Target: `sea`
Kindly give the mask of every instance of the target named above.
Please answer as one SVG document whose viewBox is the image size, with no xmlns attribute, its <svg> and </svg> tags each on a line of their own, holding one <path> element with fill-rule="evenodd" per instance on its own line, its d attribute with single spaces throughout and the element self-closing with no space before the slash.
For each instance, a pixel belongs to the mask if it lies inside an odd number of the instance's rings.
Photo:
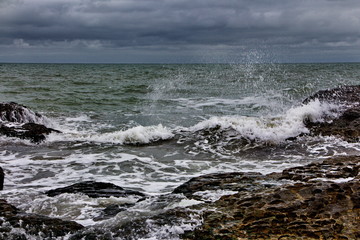
<svg viewBox="0 0 360 240">
<path fill-rule="evenodd" d="M 164 200 L 159 204 L 158 197 L 168 195 L 177 187 L 194 177 L 212 173 L 241 172 L 259 172 L 263 174 L 282 171 L 287 168 L 306 164 L 337 155 L 359 155 L 360 142 L 349 143 L 335 137 L 307 136 L 308 130 L 304 125 L 304 120 L 323 121 L 339 114 L 341 107 L 336 105 L 315 100 L 306 104 L 302 103 L 304 99 L 320 90 L 347 85 L 358 85 L 360 81 L 360 63 L 343 63 L 289 64 L 271 63 L 223 64 L 0 64 L 0 102 L 15 102 L 43 115 L 36 122 L 61 131 L 61 133 L 51 133 L 44 142 L 36 144 L 26 140 L 0 136 L 0 165 L 5 171 L 4 190 L 0 192 L 0 198 L 27 212 L 74 221 L 94 229 L 112 229 L 116 226 L 139 219 L 148 219 L 169 209 L 189 206 L 200 202 L 180 195 Z M 54 197 L 45 196 L 45 191 L 89 180 L 116 184 L 126 189 L 140 191 L 148 196 L 147 200 L 130 207 L 110 219 L 96 220 L 106 206 L 117 204 L 135 203 L 139 200 L 133 197 L 121 198 L 91 198 L 81 194 L 64 194 Z M 139 229 L 135 229 L 119 239 L 178 239 L 180 234 L 201 224 L 201 218 L 194 218 L 192 222 L 180 221 L 178 225 L 151 226 L 151 221 L 145 221 L 146 234 L 138 235 Z M 215 201 L 228 192 L 204 192 L 204 199 Z M 40 235 L 27 235 L 28 239 L 41 239 Z M 22 228 L 13 228 L 14 232 L 23 232 Z M 68 235 L 58 239 L 70 239 Z"/>
</svg>

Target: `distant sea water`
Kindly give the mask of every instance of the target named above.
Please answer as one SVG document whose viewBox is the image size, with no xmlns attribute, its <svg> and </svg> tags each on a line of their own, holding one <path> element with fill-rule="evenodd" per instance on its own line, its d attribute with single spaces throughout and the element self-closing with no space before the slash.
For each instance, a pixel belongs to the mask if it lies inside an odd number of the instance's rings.
<svg viewBox="0 0 360 240">
<path fill-rule="evenodd" d="M 16 102 L 44 115 L 43 124 L 61 131 L 50 135 L 45 142 L 38 144 L 7 137 L 0 137 L 0 165 L 6 171 L 5 185 L 0 197 L 28 212 L 75 221 L 87 226 L 101 227 L 127 221 L 161 212 L 165 207 L 151 208 L 151 202 L 122 213 L 110 222 L 93 220 L 106 205 L 136 201 L 122 198 L 92 199 L 80 194 L 65 194 L 51 198 L 44 195 L 44 191 L 88 180 L 110 182 L 128 189 L 137 190 L 154 197 L 169 193 L 176 187 L 193 177 L 205 174 L 237 171 L 266 173 L 277 172 L 289 167 L 302 165 L 336 155 L 359 154 L 360 143 L 348 143 L 334 137 L 301 137 L 296 140 L 288 140 L 308 131 L 302 122 L 309 118 L 315 121 L 323 121 L 324 117 L 335 113 L 338 106 L 313 101 L 306 105 L 302 105 L 302 100 L 319 90 L 346 85 L 358 85 L 360 81 L 360 63 L 333 63 L 329 64 L 0 64 L 0 102 Z M 166 208 L 191 204 L 191 200 L 180 197 L 177 201 L 166 203 Z M 157 239 L 165 233 L 160 229 L 154 229 L 152 233 L 142 239 Z M 179 233 L 188 225 L 176 228 Z M 177 234 L 172 234 L 170 238 L 176 238 Z"/>
</svg>

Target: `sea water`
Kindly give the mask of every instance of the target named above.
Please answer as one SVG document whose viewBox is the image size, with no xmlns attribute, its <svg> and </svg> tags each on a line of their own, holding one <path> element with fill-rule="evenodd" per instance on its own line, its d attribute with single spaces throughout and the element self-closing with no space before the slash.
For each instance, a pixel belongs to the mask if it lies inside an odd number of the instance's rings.
<svg viewBox="0 0 360 240">
<path fill-rule="evenodd" d="M 360 63 L 332 63 L 328 64 L 18 64 L 0 64 L 0 102 L 17 102 L 44 116 L 36 121 L 63 132 L 50 134 L 44 142 L 37 145 L 24 140 L 0 136 L 0 165 L 5 171 L 5 184 L 0 196 L 24 211 L 76 221 L 86 226 L 103 227 L 154 215 L 175 207 L 184 207 L 199 202 L 180 196 L 170 199 L 159 205 L 151 200 L 171 192 L 175 188 L 193 177 L 205 174 L 239 171 L 268 173 L 281 171 L 286 168 L 305 164 L 335 155 L 358 154 L 360 143 L 347 143 L 335 137 L 295 137 L 308 132 L 303 122 L 308 119 L 322 122 L 337 116 L 341 111 L 341 106 L 315 101 L 302 105 L 304 99 L 319 90 L 346 85 L 358 85 L 360 77 Z M 44 191 L 88 180 L 110 182 L 128 189 L 140 191 L 152 197 L 128 211 L 120 213 L 113 219 L 100 222 L 94 221 L 104 207 L 112 204 L 133 203 L 138 199 L 126 198 L 107 198 L 93 199 L 80 194 L 65 194 L 50 198 L 45 195 Z M 194 222 L 183 222 L 178 226 L 157 226 L 143 239 L 177 238 L 178 234 L 199 224 L 201 220 L 194 218 Z M 218 199 L 223 193 L 206 193 L 208 199 Z"/>
</svg>

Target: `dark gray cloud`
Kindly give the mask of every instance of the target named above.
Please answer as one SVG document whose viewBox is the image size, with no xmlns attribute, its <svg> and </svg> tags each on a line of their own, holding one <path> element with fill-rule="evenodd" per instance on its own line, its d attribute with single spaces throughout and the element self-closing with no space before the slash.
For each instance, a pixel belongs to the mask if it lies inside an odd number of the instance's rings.
<svg viewBox="0 0 360 240">
<path fill-rule="evenodd" d="M 352 61 L 360 61 L 356 56 L 360 56 L 360 2 L 356 0 L 280 0 L 274 1 L 266 0 L 87 0 L 0 0 L 0 61 L 20 61 L 24 59 L 43 61 L 83 61 L 94 62 L 98 61 L 117 62 L 136 61 L 208 61 L 242 61 L 257 52 L 266 60 L 291 61 Z"/>
</svg>

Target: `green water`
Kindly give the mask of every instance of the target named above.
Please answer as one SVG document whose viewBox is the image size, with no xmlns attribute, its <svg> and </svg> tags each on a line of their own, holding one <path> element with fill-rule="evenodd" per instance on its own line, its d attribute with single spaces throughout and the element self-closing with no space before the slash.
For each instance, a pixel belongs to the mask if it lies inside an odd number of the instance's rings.
<svg viewBox="0 0 360 240">
<path fill-rule="evenodd" d="M 338 154 L 359 154 L 360 143 L 348 143 L 335 138 L 301 138 L 295 141 L 286 141 L 290 137 L 294 137 L 306 131 L 302 123 L 306 116 L 336 111 L 336 106 L 325 106 L 315 102 L 302 106 L 301 101 L 318 90 L 346 85 L 358 85 L 360 81 L 360 64 L 354 63 L 321 64 L 159 64 L 0 64 L 0 102 L 17 102 L 47 117 L 51 127 L 58 129 L 63 133 L 50 135 L 45 142 L 38 144 L 0 136 L 0 165 L 6 170 L 5 189 L 0 195 L 11 203 L 28 211 L 77 221 L 86 225 L 97 225 L 91 220 L 101 207 L 125 200 L 116 199 L 104 200 L 91 200 L 78 195 L 53 198 L 44 197 L 43 191 L 87 180 L 105 181 L 152 195 L 168 193 L 192 177 L 214 172 L 255 171 L 265 173 L 282 170 L 288 167 L 304 164 Z M 136 212 L 136 216 L 151 215 L 145 207 Z M 127 221 L 118 217 L 112 224 Z M 124 213 L 125 219 L 133 214 Z"/>
</svg>

